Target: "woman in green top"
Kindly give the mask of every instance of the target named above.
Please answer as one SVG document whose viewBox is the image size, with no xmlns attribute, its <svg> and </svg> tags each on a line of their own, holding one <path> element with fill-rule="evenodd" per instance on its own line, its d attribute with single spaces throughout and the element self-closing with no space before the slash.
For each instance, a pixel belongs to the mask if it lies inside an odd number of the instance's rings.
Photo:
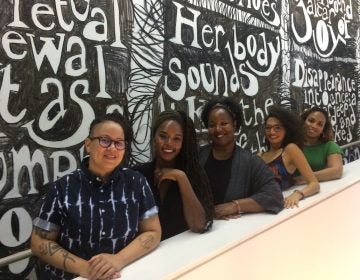
<svg viewBox="0 0 360 280">
<path fill-rule="evenodd" d="M 333 140 L 333 132 L 330 119 L 327 111 L 319 107 L 313 107 L 303 112 L 301 116 L 303 122 L 305 133 L 305 141 L 303 151 L 315 175 L 319 181 L 326 181 L 340 178 L 342 176 L 343 166 L 342 155 L 343 153 L 341 149 Z M 299 183 L 303 183 L 303 180 L 300 176 L 297 181 Z"/>
</svg>

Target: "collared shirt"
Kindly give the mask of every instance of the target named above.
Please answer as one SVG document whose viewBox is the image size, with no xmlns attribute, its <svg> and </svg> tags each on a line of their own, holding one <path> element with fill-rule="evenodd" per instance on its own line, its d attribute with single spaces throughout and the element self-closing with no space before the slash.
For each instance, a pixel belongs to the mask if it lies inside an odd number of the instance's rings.
<svg viewBox="0 0 360 280">
<path fill-rule="evenodd" d="M 49 189 L 47 196 L 40 210 L 40 214 L 33 222 L 35 226 L 45 230 L 59 230 L 59 237 L 57 241 L 63 248 L 80 257 L 87 260 L 100 253 L 106 253 L 115 254 L 128 245 L 137 236 L 139 222 L 158 213 L 154 199 L 146 179 L 138 172 L 125 168 L 118 167 L 110 176 L 108 181 L 104 183 L 97 177 L 90 173 L 86 166 L 86 162 L 83 161 L 81 168 L 55 181 Z M 71 279 L 75 276 L 46 264 L 44 273 L 48 279 Z"/>
</svg>

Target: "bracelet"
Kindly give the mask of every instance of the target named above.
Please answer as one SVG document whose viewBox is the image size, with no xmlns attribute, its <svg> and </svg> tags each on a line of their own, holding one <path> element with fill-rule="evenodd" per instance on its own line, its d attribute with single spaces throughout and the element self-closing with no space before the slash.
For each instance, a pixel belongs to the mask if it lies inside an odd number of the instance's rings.
<svg viewBox="0 0 360 280">
<path fill-rule="evenodd" d="M 301 199 L 304 199 L 305 197 L 305 195 L 302 191 L 298 190 L 294 190 L 294 193 L 299 193 L 301 195 Z"/>
<path fill-rule="evenodd" d="M 235 203 L 237 210 L 237 214 L 241 214 L 241 208 L 239 202 L 236 200 L 232 200 L 233 203 Z"/>
</svg>

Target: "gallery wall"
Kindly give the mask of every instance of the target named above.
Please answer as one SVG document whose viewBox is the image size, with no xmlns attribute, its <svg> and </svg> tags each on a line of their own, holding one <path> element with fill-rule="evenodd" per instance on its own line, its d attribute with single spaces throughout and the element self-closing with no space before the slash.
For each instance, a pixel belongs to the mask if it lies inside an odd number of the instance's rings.
<svg viewBox="0 0 360 280">
<path fill-rule="evenodd" d="M 344 148 L 344 163 L 360 158 L 360 128 L 359 63 L 360 50 L 359 15 L 359 0 L 295 0 L 291 1 L 271 0 L 110 0 L 94 1 L 56 0 L 52 1 L 24 0 L 2 0 L 0 11 L 0 258 L 28 248 L 32 219 L 36 213 L 48 183 L 77 168 L 84 153 L 82 142 L 88 134 L 89 126 L 94 117 L 107 112 L 120 111 L 132 121 L 135 138 L 127 163 L 132 164 L 149 160 L 151 153 L 150 141 L 151 121 L 160 111 L 171 108 L 185 110 L 195 122 L 200 142 L 207 141 L 206 132 L 199 119 L 203 103 L 215 96 L 230 96 L 237 100 L 243 109 L 244 123 L 238 135 L 238 144 L 256 153 L 264 149 L 263 121 L 270 106 L 280 104 L 298 113 L 314 105 L 326 108 L 331 116 L 336 142 Z M 28 259 L 0 268 L 0 279 L 37 279 L 35 258 Z"/>
</svg>

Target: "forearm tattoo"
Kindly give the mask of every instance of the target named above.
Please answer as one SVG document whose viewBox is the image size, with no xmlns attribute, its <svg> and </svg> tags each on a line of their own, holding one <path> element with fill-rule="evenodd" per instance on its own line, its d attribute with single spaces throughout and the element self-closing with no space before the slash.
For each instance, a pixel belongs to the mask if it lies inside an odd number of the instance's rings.
<svg viewBox="0 0 360 280">
<path fill-rule="evenodd" d="M 66 266 L 67 261 L 72 261 L 70 262 L 75 263 L 75 259 L 71 257 L 70 253 L 64 250 L 63 251 L 63 259 L 64 257 L 63 264 L 63 268 L 66 272 L 67 270 L 67 264 Z"/>
<path fill-rule="evenodd" d="M 64 249 L 61 248 L 57 243 L 53 242 L 46 242 L 48 243 L 43 243 L 39 245 L 39 248 L 40 254 L 42 257 L 47 256 L 52 256 L 57 252 Z"/>
<path fill-rule="evenodd" d="M 74 263 L 76 262 L 74 258 L 71 256 L 69 252 L 64 249 L 59 245 L 55 242 L 52 241 L 45 243 L 39 245 L 40 252 L 40 256 L 43 257 L 50 256 L 50 257 L 54 255 L 55 253 L 60 252 L 61 255 L 62 253 L 63 261 L 63 265 L 62 269 L 66 271 L 68 270 L 67 268 L 67 264 L 70 260 L 73 264 Z"/>
<path fill-rule="evenodd" d="M 154 243 L 154 236 L 151 234 L 146 234 L 148 235 L 140 236 L 139 239 L 140 242 L 142 247 L 148 250 L 152 248 Z"/>
<path fill-rule="evenodd" d="M 59 252 L 62 254 L 63 260 L 63 265 L 62 269 L 66 271 L 67 271 L 67 263 L 70 261 L 74 263 L 75 263 L 75 258 L 71 257 L 70 253 L 63 248 L 58 244 L 56 242 L 52 241 L 49 239 L 50 231 L 47 231 L 37 227 L 34 228 L 35 234 L 36 234 L 42 238 L 45 239 L 49 240 L 49 242 L 44 242 L 39 245 L 39 252 L 41 257 L 45 257 L 49 256 L 50 257 Z"/>
</svg>

